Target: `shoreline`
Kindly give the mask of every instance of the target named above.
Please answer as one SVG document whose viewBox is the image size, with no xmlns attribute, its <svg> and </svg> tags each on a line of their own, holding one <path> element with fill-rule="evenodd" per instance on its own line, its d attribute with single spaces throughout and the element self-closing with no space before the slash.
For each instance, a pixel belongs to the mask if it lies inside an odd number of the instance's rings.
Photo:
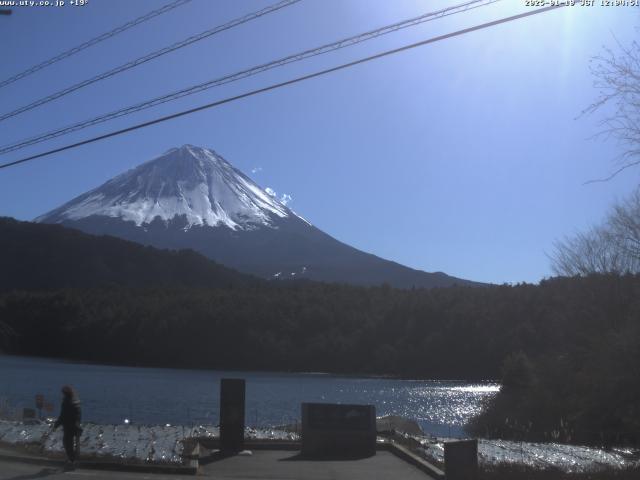
<svg viewBox="0 0 640 480">
<path fill-rule="evenodd" d="M 81 454 L 87 460 L 102 460 L 141 465 L 183 465 L 192 457 L 199 443 L 216 442 L 219 438 L 219 428 L 211 425 L 189 426 L 88 424 L 83 424 L 84 429 L 80 442 Z M 567 473 L 582 473 L 605 470 L 617 471 L 640 468 L 640 450 L 613 448 L 604 450 L 586 446 L 550 443 L 533 443 L 478 439 L 478 450 L 480 465 L 486 468 L 510 466 L 514 468 L 528 468 L 540 471 L 547 470 L 558 470 Z M 48 424 L 26 424 L 22 422 L 0 420 L 0 447 L 16 449 L 25 453 L 43 455 L 47 458 L 60 458 L 63 454 L 61 430 L 52 432 Z M 397 432 L 389 434 L 378 431 L 378 437 L 397 442 L 428 462 L 441 465 L 444 460 L 444 443 L 449 439 L 442 437 L 429 437 L 425 435 L 410 435 Z M 266 442 L 274 446 L 284 443 L 299 445 L 300 437 L 297 433 L 269 428 L 257 429 L 245 428 L 245 438 L 247 442 Z"/>
<path fill-rule="evenodd" d="M 423 382 L 425 381 L 459 383 L 500 384 L 499 380 L 493 379 L 474 379 L 428 378 L 387 374 L 325 372 L 290 370 L 291 371 L 273 370 L 258 370 L 233 368 L 183 367 L 152 365 L 141 365 L 124 363 L 100 362 L 70 358 L 27 355 L 0 352 L 0 357 L 19 358 L 23 359 L 46 360 L 52 362 L 77 365 L 85 365 L 115 367 L 123 367 L 143 369 L 186 371 L 237 372 L 244 372 L 254 374 L 268 374 L 276 376 L 280 374 L 285 375 L 296 375 L 326 377 L 343 378 L 353 378 L 410 381 Z"/>
</svg>

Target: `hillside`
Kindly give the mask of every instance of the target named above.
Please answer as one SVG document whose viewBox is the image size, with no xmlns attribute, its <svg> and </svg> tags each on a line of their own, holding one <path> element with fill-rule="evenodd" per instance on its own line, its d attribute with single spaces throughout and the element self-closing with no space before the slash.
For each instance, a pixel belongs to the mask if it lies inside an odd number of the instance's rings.
<svg viewBox="0 0 640 480">
<path fill-rule="evenodd" d="M 0 291 L 15 290 L 47 290 L 67 288 L 120 287 L 194 287 L 227 288 L 255 285 L 260 280 L 220 265 L 192 251 L 186 250 L 176 251 L 160 250 L 109 236 L 95 236 L 62 226 L 23 222 L 4 217 L 0 221 Z"/>
</svg>

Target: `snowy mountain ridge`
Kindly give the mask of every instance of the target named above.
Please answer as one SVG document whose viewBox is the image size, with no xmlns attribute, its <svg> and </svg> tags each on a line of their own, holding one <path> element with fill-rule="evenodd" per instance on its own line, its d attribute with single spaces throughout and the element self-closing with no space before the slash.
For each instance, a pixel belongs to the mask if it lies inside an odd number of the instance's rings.
<svg viewBox="0 0 640 480">
<path fill-rule="evenodd" d="M 337 240 L 309 223 L 286 206 L 287 195 L 278 200 L 271 188 L 263 189 L 213 150 L 184 144 L 117 176 L 98 187 L 37 218 L 36 222 L 60 224 L 94 235 L 108 235 L 163 249 L 191 249 L 221 264 L 242 272 L 270 279 L 299 279 L 367 285 L 389 284 L 401 288 L 423 287 L 427 288 L 474 283 L 438 272 L 430 273 L 413 269 L 359 250 Z"/>
<path fill-rule="evenodd" d="M 273 217 L 284 218 L 297 215 L 239 171 L 213 150 L 184 144 L 117 176 L 98 187 L 37 218 L 36 221 L 60 222 L 77 220 L 95 215 L 116 218 L 133 222 L 138 226 L 150 223 L 158 218 L 166 222 L 180 216 L 186 219 L 185 230 L 195 225 L 215 227 L 225 226 L 233 230 L 250 230 L 262 226 L 273 227 Z"/>
</svg>

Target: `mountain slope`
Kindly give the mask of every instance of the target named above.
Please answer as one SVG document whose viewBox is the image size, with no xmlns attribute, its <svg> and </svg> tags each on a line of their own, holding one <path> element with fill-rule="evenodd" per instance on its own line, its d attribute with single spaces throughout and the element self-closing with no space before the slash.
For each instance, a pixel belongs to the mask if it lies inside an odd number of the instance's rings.
<svg viewBox="0 0 640 480">
<path fill-rule="evenodd" d="M 250 286 L 259 283 L 259 279 L 242 274 L 215 263 L 192 251 L 162 251 L 113 237 L 98 237 L 57 225 L 42 225 L 0 217 L 0 291 L 15 290 L 44 290 L 70 288 L 119 286 L 136 287 L 210 287 L 221 288 Z"/>
<path fill-rule="evenodd" d="M 147 245 L 171 249 L 191 248 L 218 262 L 244 272 L 267 278 L 301 278 L 366 285 L 386 283 L 398 287 L 431 287 L 473 283 L 440 273 L 429 273 L 412 269 L 358 250 L 338 241 L 315 227 L 274 198 L 212 150 L 185 145 L 124 173 L 38 218 L 37 222 L 58 223 L 94 234 L 109 234 Z"/>
<path fill-rule="evenodd" d="M 247 177 L 211 150 L 187 145 L 170 150 L 161 156 L 113 178 L 100 187 L 84 194 L 35 220 L 50 223 L 59 223 L 77 220 L 92 216 L 116 217 L 139 226 L 152 222 L 156 218 L 167 221 L 179 215 L 185 218 L 185 228 L 196 225 L 213 227 L 224 226 L 232 230 L 249 230 L 258 226 L 270 226 L 272 218 L 284 218 L 291 214 L 286 207 L 271 197 Z"/>
</svg>

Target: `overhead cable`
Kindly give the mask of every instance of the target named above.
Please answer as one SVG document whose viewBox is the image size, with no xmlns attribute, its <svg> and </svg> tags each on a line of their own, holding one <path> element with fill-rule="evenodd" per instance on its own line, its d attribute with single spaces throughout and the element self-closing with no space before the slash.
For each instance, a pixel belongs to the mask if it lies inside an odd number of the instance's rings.
<svg viewBox="0 0 640 480">
<path fill-rule="evenodd" d="M 129 29 L 190 2 L 192 0 L 176 0 L 167 4 L 144 15 L 130 21 L 112 30 L 87 41 L 77 46 L 67 50 L 51 58 L 33 66 L 15 75 L 0 82 L 0 88 L 19 80 L 62 60 L 99 43 L 115 36 Z"/>
<path fill-rule="evenodd" d="M 374 60 L 422 46 L 495 26 L 501 24 L 557 9 L 567 5 L 563 3 L 553 5 L 485 23 L 428 39 L 383 52 L 316 72 L 254 90 L 238 95 L 158 118 L 78 142 L 57 148 L 4 164 L 0 164 L 0 170 L 33 160 L 123 134 L 211 108 L 287 86 L 348 68 Z"/>
<path fill-rule="evenodd" d="M 86 87 L 90 85 L 141 65 L 154 59 L 219 33 L 263 16 L 299 2 L 300 0 L 283 0 L 275 4 L 235 19 L 228 22 L 182 40 L 171 45 L 155 51 L 90 78 L 65 88 L 5 114 L 0 114 L 0 121 L 2 121 L 28 111 Z"/>
<path fill-rule="evenodd" d="M 92 126 L 146 109 L 204 91 L 208 89 L 233 82 L 265 72 L 274 68 L 280 67 L 357 44 L 406 28 L 451 15 L 492 4 L 501 0 L 474 0 L 391 24 L 334 42 L 307 50 L 221 77 L 198 84 L 133 105 L 74 124 L 70 125 L 13 143 L 0 147 L 0 155 L 11 152 Z"/>
</svg>

